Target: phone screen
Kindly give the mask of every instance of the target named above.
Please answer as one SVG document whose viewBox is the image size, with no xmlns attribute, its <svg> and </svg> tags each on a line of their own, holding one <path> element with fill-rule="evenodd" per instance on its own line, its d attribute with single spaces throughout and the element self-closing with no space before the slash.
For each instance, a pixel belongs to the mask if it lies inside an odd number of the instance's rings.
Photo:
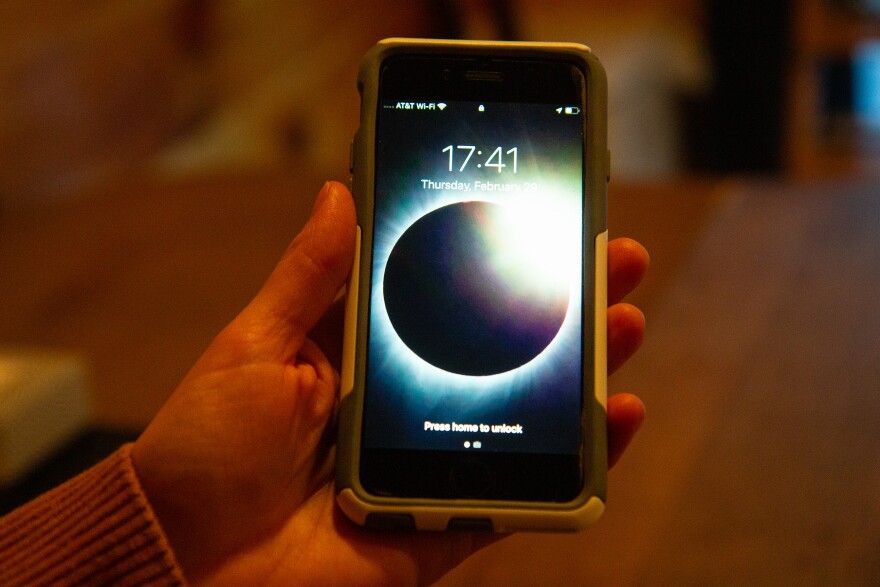
<svg viewBox="0 0 880 587">
<path fill-rule="evenodd" d="M 431 469 L 466 460 L 504 476 L 495 469 L 517 469 L 528 463 L 540 475 L 545 463 L 569 476 L 566 488 L 576 487 L 582 442 L 585 310 L 584 163 L 584 77 L 574 66 L 556 65 L 549 76 L 564 80 L 566 86 L 546 93 L 528 72 L 547 70 L 544 63 L 497 62 L 475 71 L 472 64 L 450 60 L 417 66 L 404 60 L 399 72 L 387 66 L 382 76 L 403 78 L 414 70 L 425 78 L 445 81 L 414 86 L 389 80 L 378 102 L 371 276 L 362 445 L 384 473 L 365 476 L 383 487 L 389 467 L 431 477 Z M 416 488 L 401 482 L 417 494 L 433 494 L 428 487 Z M 482 78 L 499 71 L 507 83 Z M 523 88 L 517 77 L 534 80 Z M 510 496 L 510 489 L 499 489 L 499 495 Z"/>
</svg>

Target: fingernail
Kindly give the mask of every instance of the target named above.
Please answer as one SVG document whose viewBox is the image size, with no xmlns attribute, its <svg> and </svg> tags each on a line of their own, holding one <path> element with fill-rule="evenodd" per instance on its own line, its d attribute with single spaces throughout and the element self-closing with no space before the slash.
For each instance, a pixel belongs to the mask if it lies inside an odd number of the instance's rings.
<svg viewBox="0 0 880 587">
<path fill-rule="evenodd" d="M 331 189 L 331 181 L 327 180 L 323 185 L 319 192 L 313 205 L 312 212 L 313 213 L 318 210 L 319 207 L 322 206 L 325 199 L 329 194 Z"/>
</svg>

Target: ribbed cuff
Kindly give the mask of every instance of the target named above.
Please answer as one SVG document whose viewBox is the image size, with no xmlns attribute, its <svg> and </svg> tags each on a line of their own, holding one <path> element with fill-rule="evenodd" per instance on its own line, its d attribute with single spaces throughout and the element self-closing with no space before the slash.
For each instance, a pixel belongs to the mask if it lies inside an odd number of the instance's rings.
<svg viewBox="0 0 880 587">
<path fill-rule="evenodd" d="M 131 445 L 126 445 L 96 466 L 0 519 L 0 586 L 63 585 L 106 585 L 123 586 L 146 585 L 186 585 L 185 581 L 165 536 L 142 490 L 131 461 Z"/>
</svg>

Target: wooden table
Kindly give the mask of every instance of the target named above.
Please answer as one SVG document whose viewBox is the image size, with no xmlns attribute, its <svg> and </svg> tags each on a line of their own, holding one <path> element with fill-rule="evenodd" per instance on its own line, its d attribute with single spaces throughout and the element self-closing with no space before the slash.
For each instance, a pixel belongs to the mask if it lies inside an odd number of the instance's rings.
<svg viewBox="0 0 880 587">
<path fill-rule="evenodd" d="M 652 252 L 652 270 L 643 287 L 631 297 L 649 316 L 644 349 L 611 380 L 611 390 L 639 392 L 648 405 L 648 421 L 623 460 L 610 476 L 608 512 L 596 526 L 579 536 L 519 535 L 486 550 L 445 578 L 442 585 L 878 584 L 880 578 L 880 213 L 878 187 L 869 183 L 787 184 L 783 183 L 683 182 L 659 186 L 612 186 L 609 205 L 612 236 L 637 236 Z M 163 184 L 137 182 L 43 209 L 6 210 L 0 220 L 0 342 L 81 350 L 92 365 L 99 423 L 143 427 L 216 332 L 250 299 L 304 219 L 322 180 L 305 175 Z"/>
<path fill-rule="evenodd" d="M 79 351 L 90 364 L 92 375 L 97 425 L 139 429 L 148 422 L 216 333 L 249 301 L 304 221 L 323 181 L 306 174 L 298 176 L 206 180 L 167 184 L 144 180 L 37 208 L 3 210 L 0 223 L 0 345 L 23 345 Z"/>
<path fill-rule="evenodd" d="M 644 223 L 632 229 L 667 241 L 653 248 L 654 271 L 662 264 L 664 284 L 646 302 L 648 333 L 643 350 L 610 381 L 611 390 L 639 392 L 647 404 L 647 422 L 627 454 L 610 476 L 608 510 L 598 524 L 583 534 L 564 536 L 519 535 L 479 554 L 440 583 L 448 585 L 880 585 L 880 186 L 871 183 L 843 182 L 799 185 L 749 183 L 720 185 L 709 213 L 695 216 L 687 194 L 658 190 L 644 206 L 680 211 L 680 224 L 699 224 L 685 253 L 674 264 L 660 258 L 683 235 L 658 231 Z M 668 229 L 676 227 L 667 213 L 653 217 Z M 620 209 L 624 215 L 650 217 L 637 210 Z"/>
</svg>

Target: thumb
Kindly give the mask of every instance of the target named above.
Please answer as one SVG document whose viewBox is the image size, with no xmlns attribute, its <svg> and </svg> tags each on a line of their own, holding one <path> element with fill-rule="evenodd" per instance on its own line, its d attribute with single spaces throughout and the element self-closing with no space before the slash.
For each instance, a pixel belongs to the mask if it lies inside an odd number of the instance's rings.
<svg viewBox="0 0 880 587">
<path fill-rule="evenodd" d="M 272 337 L 281 336 L 295 353 L 300 347 L 307 333 L 323 315 L 347 279 L 353 262 L 356 233 L 356 217 L 354 205 L 348 189 L 338 182 L 326 182 L 316 199 L 309 220 L 287 249 L 262 288 L 240 318 L 261 325 L 270 331 L 263 334 Z"/>
</svg>

